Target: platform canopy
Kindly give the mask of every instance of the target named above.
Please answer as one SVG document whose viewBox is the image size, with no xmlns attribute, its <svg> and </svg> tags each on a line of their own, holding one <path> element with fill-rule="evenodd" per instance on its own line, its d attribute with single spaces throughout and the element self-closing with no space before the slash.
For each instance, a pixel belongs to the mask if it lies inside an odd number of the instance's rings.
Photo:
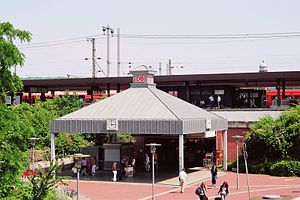
<svg viewBox="0 0 300 200">
<path fill-rule="evenodd" d="M 133 75 L 133 82 L 130 88 L 105 99 L 95 103 L 50 122 L 50 131 L 53 133 L 100 133 L 115 132 L 139 135 L 144 134 L 165 134 L 178 135 L 196 133 L 202 133 L 209 131 L 227 130 L 227 120 L 215 114 L 206 111 L 194 105 L 180 99 L 156 88 L 154 81 L 153 70 L 143 66 L 131 71 Z"/>
</svg>

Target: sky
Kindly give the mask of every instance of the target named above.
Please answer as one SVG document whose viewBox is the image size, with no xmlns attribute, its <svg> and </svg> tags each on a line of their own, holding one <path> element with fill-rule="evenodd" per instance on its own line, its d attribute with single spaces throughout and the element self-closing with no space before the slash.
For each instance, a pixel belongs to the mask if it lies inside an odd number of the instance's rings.
<svg viewBox="0 0 300 200">
<path fill-rule="evenodd" d="M 15 0 L 1 2 L 0 11 L 0 22 L 9 21 L 17 28 L 32 32 L 32 42 L 22 44 L 16 43 L 26 57 L 25 65 L 17 68 L 17 74 L 22 77 L 74 77 L 92 77 L 92 44 L 87 41 L 87 37 L 96 37 L 96 56 L 100 58 L 97 62 L 97 77 L 104 77 L 98 65 L 107 73 L 106 61 L 107 57 L 107 39 L 102 30 L 102 26 L 108 25 L 116 30 L 120 27 L 120 48 L 121 76 L 127 75 L 129 70 L 129 61 L 133 66 L 146 65 L 151 66 L 157 71 L 161 62 L 162 74 L 166 74 L 166 65 L 171 58 L 172 74 L 192 74 L 246 72 L 258 72 L 260 63 L 264 60 L 268 67 L 268 71 L 300 71 L 300 27 L 299 23 L 300 15 L 300 0 L 228 0 L 224 1 L 216 0 L 153 0 L 149 1 L 135 0 L 118 1 L 114 0 L 105 1 L 99 0 L 46 0 L 42 1 L 34 0 L 19 1 Z M 110 39 L 110 76 L 117 76 L 117 38 L 115 33 Z M 211 36 L 218 35 L 227 36 L 231 34 L 259 34 L 261 33 L 272 33 L 276 36 L 280 33 L 291 33 L 287 37 L 254 37 L 238 39 L 211 38 Z"/>
</svg>

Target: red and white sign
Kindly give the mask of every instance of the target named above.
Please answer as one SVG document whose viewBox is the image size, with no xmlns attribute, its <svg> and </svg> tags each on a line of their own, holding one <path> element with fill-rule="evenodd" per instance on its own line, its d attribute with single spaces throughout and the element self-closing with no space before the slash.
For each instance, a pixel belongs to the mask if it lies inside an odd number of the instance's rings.
<svg viewBox="0 0 300 200">
<path fill-rule="evenodd" d="M 135 82 L 138 83 L 144 83 L 145 81 L 145 75 L 137 74 L 135 77 Z"/>
</svg>

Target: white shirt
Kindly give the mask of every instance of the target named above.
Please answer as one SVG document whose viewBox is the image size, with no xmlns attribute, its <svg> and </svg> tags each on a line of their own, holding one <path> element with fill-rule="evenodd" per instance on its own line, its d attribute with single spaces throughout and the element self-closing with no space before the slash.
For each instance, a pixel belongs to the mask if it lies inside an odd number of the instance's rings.
<svg viewBox="0 0 300 200">
<path fill-rule="evenodd" d="M 134 166 L 136 161 L 135 158 L 133 158 L 131 164 L 133 166 Z"/>
<path fill-rule="evenodd" d="M 145 159 L 146 164 L 149 164 L 150 163 L 150 159 L 149 156 L 146 156 L 146 161 Z"/>
<path fill-rule="evenodd" d="M 187 175 L 185 171 L 181 171 L 179 174 L 179 179 L 185 181 L 185 180 L 187 177 Z"/>
</svg>

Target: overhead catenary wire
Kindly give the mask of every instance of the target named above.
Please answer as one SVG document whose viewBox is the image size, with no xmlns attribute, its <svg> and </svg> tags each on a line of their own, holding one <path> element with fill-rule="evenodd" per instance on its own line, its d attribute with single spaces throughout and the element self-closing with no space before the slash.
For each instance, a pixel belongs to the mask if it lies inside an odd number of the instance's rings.
<svg viewBox="0 0 300 200">
<path fill-rule="evenodd" d="M 283 32 L 279 33 L 251 33 L 229 34 L 120 34 L 120 38 L 135 39 L 178 39 L 182 40 L 189 39 L 216 40 L 232 40 L 255 39 L 270 39 L 291 38 L 300 37 L 300 32 Z M 92 35 L 94 36 L 89 36 L 70 38 L 52 41 L 35 43 L 18 45 L 18 47 L 22 49 L 27 48 L 48 47 L 46 46 L 61 45 L 71 43 L 75 43 L 85 41 L 89 37 L 93 37 L 97 39 L 104 39 L 104 35 Z"/>
</svg>

